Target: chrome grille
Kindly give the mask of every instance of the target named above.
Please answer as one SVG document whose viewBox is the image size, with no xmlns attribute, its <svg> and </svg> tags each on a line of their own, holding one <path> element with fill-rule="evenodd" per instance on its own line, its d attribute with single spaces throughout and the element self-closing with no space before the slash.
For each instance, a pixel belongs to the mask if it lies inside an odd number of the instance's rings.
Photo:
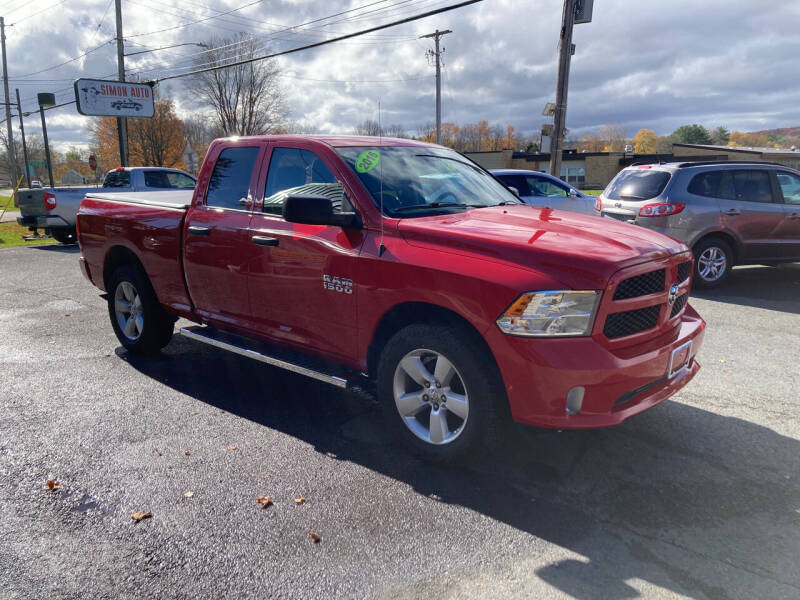
<svg viewBox="0 0 800 600">
<path fill-rule="evenodd" d="M 665 288 L 665 283 L 666 269 L 661 269 L 630 278 L 624 280 L 618 285 L 613 297 L 614 300 L 618 300 L 643 296 L 663 291 Z"/>
<path fill-rule="evenodd" d="M 645 308 L 611 314 L 607 317 L 604 329 L 604 334 L 607 338 L 612 339 L 642 332 L 653 328 L 657 326 L 661 309 L 661 305 L 654 305 Z"/>
</svg>

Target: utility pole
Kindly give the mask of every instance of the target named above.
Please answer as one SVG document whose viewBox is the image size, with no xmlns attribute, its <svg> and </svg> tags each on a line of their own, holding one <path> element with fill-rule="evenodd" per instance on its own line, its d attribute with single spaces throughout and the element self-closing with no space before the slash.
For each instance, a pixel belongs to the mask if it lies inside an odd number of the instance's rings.
<svg viewBox="0 0 800 600">
<path fill-rule="evenodd" d="M 3 78 L 5 105 L 5 111 L 7 127 L 8 143 L 8 155 L 12 181 L 17 182 L 17 168 L 12 127 L 8 81 L 5 36 L 5 29 L 4 18 L 0 16 L 0 43 L 2 47 L 2 56 Z"/>
<path fill-rule="evenodd" d="M 115 0 L 116 22 L 116 33 L 118 68 L 119 81 L 125 82 L 124 50 L 122 28 L 122 23 L 121 0 Z M 123 117 L 118 117 L 117 120 L 120 157 L 120 165 L 124 167 L 128 166 L 127 120 Z"/>
<path fill-rule="evenodd" d="M 55 106 L 55 95 L 51 93 L 38 93 L 37 97 L 41 119 L 44 147 L 50 187 L 54 187 L 55 184 L 53 176 L 51 158 L 47 133 L 45 113 L 45 108 Z"/>
<path fill-rule="evenodd" d="M 435 58 L 436 78 L 436 143 L 439 144 L 441 139 L 441 56 L 444 52 L 444 48 L 440 50 L 440 37 L 453 32 L 450 30 L 439 31 L 438 28 L 434 33 L 426 35 L 420 36 L 420 39 L 425 38 L 433 38 L 435 42 L 435 51 L 428 50 L 427 56 Z"/>
<path fill-rule="evenodd" d="M 23 114 L 21 108 L 19 89 L 16 87 L 16 92 L 17 106 L 22 140 L 24 164 L 23 165 L 23 169 L 26 179 L 27 187 L 30 188 L 30 183 L 31 183 L 28 165 L 28 158 L 25 135 L 24 131 Z"/>
<path fill-rule="evenodd" d="M 560 177 L 563 143 L 566 115 L 569 74 L 572 49 L 572 37 L 575 20 L 577 0 L 564 0 L 562 26 L 560 34 L 560 50 L 558 76 L 554 117 L 554 128 L 551 149 L 551 156 L 549 173 L 556 177 Z"/>
</svg>

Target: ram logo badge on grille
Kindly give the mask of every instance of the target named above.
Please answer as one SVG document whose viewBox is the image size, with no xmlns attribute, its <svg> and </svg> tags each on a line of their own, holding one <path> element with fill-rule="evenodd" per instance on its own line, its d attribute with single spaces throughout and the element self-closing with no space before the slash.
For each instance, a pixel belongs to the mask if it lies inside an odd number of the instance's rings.
<svg viewBox="0 0 800 600">
<path fill-rule="evenodd" d="M 674 284 L 669 288 L 668 303 L 671 307 L 674 304 L 678 297 L 679 291 L 679 285 Z"/>
</svg>

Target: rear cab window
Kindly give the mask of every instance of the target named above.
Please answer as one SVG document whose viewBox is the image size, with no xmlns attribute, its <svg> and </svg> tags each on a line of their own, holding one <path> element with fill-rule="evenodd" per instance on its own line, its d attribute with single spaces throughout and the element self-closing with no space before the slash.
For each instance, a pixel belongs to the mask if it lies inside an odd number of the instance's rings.
<svg viewBox="0 0 800 600">
<path fill-rule="evenodd" d="M 125 170 L 115 170 L 107 173 L 104 180 L 103 187 L 111 188 L 130 187 L 130 172 Z"/>
<path fill-rule="evenodd" d="M 206 195 L 206 205 L 210 207 L 241 210 L 245 210 L 247 205 L 252 175 L 260 150 L 259 146 L 237 146 L 223 149 L 217 159 L 209 181 L 208 189 Z"/>
<path fill-rule="evenodd" d="M 145 171 L 144 174 L 145 185 L 150 188 L 167 189 L 192 189 L 195 184 L 194 180 L 190 177 L 184 174 L 176 172 L 156 171 Z"/>
<path fill-rule="evenodd" d="M 671 177 L 671 172 L 653 169 L 632 168 L 624 170 L 612 181 L 604 192 L 604 196 L 609 199 L 620 200 L 647 200 L 659 196 L 664 190 Z"/>
</svg>

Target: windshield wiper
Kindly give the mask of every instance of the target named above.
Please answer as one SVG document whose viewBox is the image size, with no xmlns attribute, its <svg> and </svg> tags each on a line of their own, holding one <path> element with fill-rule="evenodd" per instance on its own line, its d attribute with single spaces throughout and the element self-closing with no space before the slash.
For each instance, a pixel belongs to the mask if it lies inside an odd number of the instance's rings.
<svg viewBox="0 0 800 600">
<path fill-rule="evenodd" d="M 641 200 L 642 199 L 647 199 L 643 196 L 632 194 L 625 194 L 625 193 L 618 196 L 622 199 L 628 198 L 629 199 L 637 199 Z"/>
<path fill-rule="evenodd" d="M 446 203 L 432 202 L 434 203 L 429 203 L 405 206 L 399 207 L 393 210 L 393 212 L 404 212 L 414 210 L 420 210 L 432 208 L 452 208 L 450 207 L 469 208 L 474 206 L 458 203 Z"/>
</svg>

